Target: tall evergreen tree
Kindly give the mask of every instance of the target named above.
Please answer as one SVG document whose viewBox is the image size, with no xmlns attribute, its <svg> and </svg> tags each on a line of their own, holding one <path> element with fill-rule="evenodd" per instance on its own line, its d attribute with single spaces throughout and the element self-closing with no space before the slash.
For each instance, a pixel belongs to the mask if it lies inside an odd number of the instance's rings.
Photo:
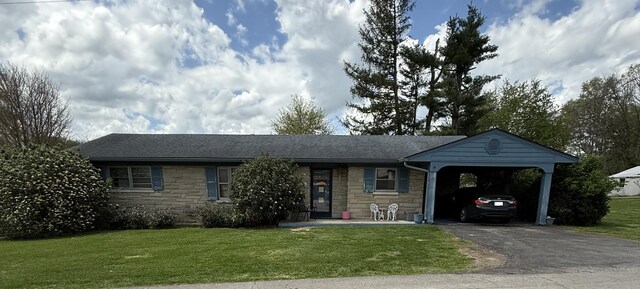
<svg viewBox="0 0 640 289">
<path fill-rule="evenodd" d="M 413 105 L 412 100 L 402 96 L 400 92 L 399 77 L 400 79 L 399 65 L 400 45 L 411 26 L 408 14 L 413 8 L 415 4 L 412 0 L 372 0 L 369 9 L 364 11 L 367 21 L 358 28 L 361 39 L 359 46 L 362 52 L 362 65 L 354 63 L 345 62 L 345 72 L 354 82 L 350 90 L 354 98 L 360 99 L 355 102 L 350 102 L 346 105 L 354 110 L 354 114 L 348 116 L 341 122 L 354 134 L 393 134 L 398 135 L 411 134 L 415 125 L 415 117 L 409 113 Z"/>
<path fill-rule="evenodd" d="M 433 122 L 443 116 L 442 111 L 444 103 L 441 89 L 440 80 L 442 73 L 442 58 L 438 55 L 439 39 L 436 43 L 436 48 L 433 53 L 429 52 L 424 46 L 418 44 L 411 46 L 403 46 L 401 50 L 402 64 L 400 71 L 403 79 L 400 81 L 402 94 L 410 100 L 409 112 L 414 118 L 414 124 L 411 128 L 413 133 L 430 134 Z M 418 107 L 423 107 L 428 110 L 423 120 L 418 117 Z"/>
<path fill-rule="evenodd" d="M 496 57 L 497 46 L 489 44 L 490 37 L 480 33 L 479 29 L 484 24 L 485 18 L 474 5 L 468 5 L 468 13 L 466 18 L 452 17 L 447 23 L 446 46 L 440 48 L 444 60 L 442 86 L 442 92 L 446 99 L 445 113 L 450 118 L 450 125 L 443 127 L 443 132 L 450 134 L 462 134 L 471 135 L 477 132 L 477 122 L 488 112 L 487 103 L 487 96 L 482 91 L 484 85 L 500 77 L 499 76 L 481 75 L 472 76 L 471 72 L 478 63 Z"/>
<path fill-rule="evenodd" d="M 402 95 L 409 100 L 409 104 L 405 108 L 405 113 L 412 116 L 412 123 L 407 126 L 408 134 L 414 134 L 422 127 L 424 120 L 419 120 L 417 114 L 418 108 L 422 101 L 426 96 L 426 88 L 428 81 L 427 69 L 430 58 L 430 54 L 422 45 L 416 44 L 412 46 L 402 46 L 401 53 L 402 64 L 400 70 L 402 77 L 400 81 L 401 91 Z"/>
</svg>

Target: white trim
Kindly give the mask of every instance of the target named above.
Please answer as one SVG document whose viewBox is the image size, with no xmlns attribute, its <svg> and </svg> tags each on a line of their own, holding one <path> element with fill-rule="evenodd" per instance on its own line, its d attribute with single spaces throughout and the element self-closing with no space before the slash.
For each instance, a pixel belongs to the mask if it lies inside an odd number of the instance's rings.
<svg viewBox="0 0 640 289">
<path fill-rule="evenodd" d="M 111 190 L 111 192 L 123 193 L 134 193 L 145 192 L 161 194 L 161 192 L 157 191 L 152 190 L 154 189 L 148 188 L 122 188 L 112 187 Z"/>
<path fill-rule="evenodd" d="M 384 195 L 392 196 L 396 196 L 400 194 L 396 191 L 375 191 L 371 194 L 376 195 L 386 196 Z"/>
</svg>

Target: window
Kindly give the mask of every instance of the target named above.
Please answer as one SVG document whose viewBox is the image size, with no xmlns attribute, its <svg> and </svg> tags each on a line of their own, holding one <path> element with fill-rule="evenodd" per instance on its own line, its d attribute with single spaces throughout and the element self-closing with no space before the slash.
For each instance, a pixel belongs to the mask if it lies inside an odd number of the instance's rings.
<svg viewBox="0 0 640 289">
<path fill-rule="evenodd" d="M 375 191 L 396 191 L 396 177 L 397 169 L 393 168 L 377 168 L 376 170 Z"/>
<path fill-rule="evenodd" d="M 219 198 L 229 198 L 229 191 L 230 183 L 232 179 L 236 169 L 235 167 L 222 167 L 218 168 L 219 190 Z"/>
<path fill-rule="evenodd" d="M 152 188 L 152 184 L 150 167 L 142 166 L 138 166 L 134 167 L 109 167 L 109 176 L 112 180 L 112 186 L 115 188 Z"/>
<path fill-rule="evenodd" d="M 625 185 L 625 180 L 626 182 L 625 178 L 620 178 L 619 181 L 620 181 L 620 185 L 623 186 Z"/>
</svg>

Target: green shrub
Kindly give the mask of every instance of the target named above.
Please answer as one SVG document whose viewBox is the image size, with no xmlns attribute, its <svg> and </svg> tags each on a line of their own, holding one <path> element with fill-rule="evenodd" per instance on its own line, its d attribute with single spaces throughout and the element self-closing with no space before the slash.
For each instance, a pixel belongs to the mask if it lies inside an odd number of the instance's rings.
<svg viewBox="0 0 640 289">
<path fill-rule="evenodd" d="M 248 226 L 271 225 L 277 225 L 279 221 L 286 218 L 289 211 L 295 208 L 303 197 L 303 182 L 297 171 L 297 165 L 290 160 L 289 161 L 263 155 L 240 166 L 235 172 L 230 187 L 230 198 Z"/>
<path fill-rule="evenodd" d="M 177 215 L 173 210 L 164 208 L 159 208 L 152 211 L 151 228 L 158 229 L 167 229 L 176 227 Z"/>
<path fill-rule="evenodd" d="M 131 229 L 161 229 L 174 228 L 176 225 L 177 216 L 172 209 L 162 208 L 149 208 L 144 206 L 120 207 L 117 205 L 112 205 L 111 219 L 109 221 L 108 229 L 116 230 Z"/>
<path fill-rule="evenodd" d="M 552 183 L 552 192 L 550 196 L 548 215 L 556 218 L 557 224 L 580 225 L 592 225 L 598 223 L 609 212 L 608 202 L 610 198 L 606 195 L 617 185 L 602 172 L 601 163 L 596 157 L 585 157 L 577 164 L 566 166 L 559 166 L 554 173 L 554 180 Z"/>
<path fill-rule="evenodd" d="M 152 219 L 153 218 L 151 213 L 148 209 L 143 206 L 134 207 L 128 208 L 123 209 L 123 214 L 125 217 L 125 225 L 124 229 L 151 229 Z"/>
<path fill-rule="evenodd" d="M 34 238 L 81 233 L 94 228 L 99 212 L 107 205 L 108 193 L 108 186 L 100 177 L 97 169 L 86 159 L 70 151 L 54 148 L 38 146 L 21 149 L 10 148 L 0 151 L 0 235 L 15 239 Z"/>
<path fill-rule="evenodd" d="M 103 226 L 98 229 L 118 230 L 127 228 L 130 220 L 127 209 L 116 204 L 110 204 L 105 210 L 106 212 L 103 219 L 101 219 L 101 224 Z"/>
<path fill-rule="evenodd" d="M 206 204 L 199 205 L 196 209 L 196 215 L 197 219 L 201 222 L 204 227 L 208 228 L 227 227 L 238 227 L 244 225 L 241 216 L 237 212 L 235 207 L 231 204 L 205 203 Z"/>
</svg>

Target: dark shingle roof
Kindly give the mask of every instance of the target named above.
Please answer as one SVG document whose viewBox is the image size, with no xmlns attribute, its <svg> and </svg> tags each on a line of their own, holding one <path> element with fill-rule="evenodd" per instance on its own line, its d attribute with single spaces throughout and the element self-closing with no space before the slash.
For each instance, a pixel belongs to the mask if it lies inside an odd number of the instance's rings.
<svg viewBox="0 0 640 289">
<path fill-rule="evenodd" d="M 291 158 L 298 162 L 353 163 L 390 163 L 407 156 L 464 138 L 464 136 L 358 136 L 336 135 L 216 135 L 194 134 L 111 134 L 75 147 L 79 152 L 93 161 L 151 161 L 174 162 L 230 162 L 251 159 L 264 153 L 281 158 Z"/>
</svg>

